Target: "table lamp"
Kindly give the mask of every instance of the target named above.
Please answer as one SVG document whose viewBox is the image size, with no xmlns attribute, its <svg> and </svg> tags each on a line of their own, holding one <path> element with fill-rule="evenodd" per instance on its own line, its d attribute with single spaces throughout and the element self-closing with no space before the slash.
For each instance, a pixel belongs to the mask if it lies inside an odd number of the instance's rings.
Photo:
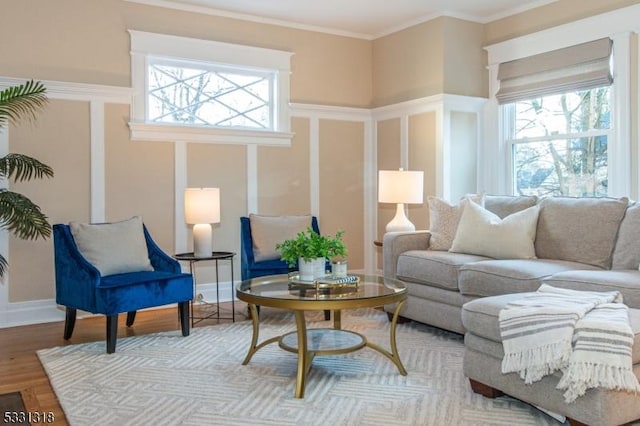
<svg viewBox="0 0 640 426">
<path fill-rule="evenodd" d="M 193 233 L 194 257 L 207 257 L 211 256 L 212 250 L 212 229 L 211 224 L 220 222 L 220 188 L 187 188 L 185 191 L 185 222 L 188 224 L 193 224 Z"/>
<path fill-rule="evenodd" d="M 423 171 L 404 171 L 401 167 L 398 171 L 392 170 L 379 170 L 378 195 L 378 201 L 381 203 L 397 203 L 397 208 L 395 217 L 386 225 L 386 232 L 411 231 L 415 231 L 415 226 L 410 222 L 405 213 L 404 204 L 419 204 L 423 203 Z"/>
</svg>

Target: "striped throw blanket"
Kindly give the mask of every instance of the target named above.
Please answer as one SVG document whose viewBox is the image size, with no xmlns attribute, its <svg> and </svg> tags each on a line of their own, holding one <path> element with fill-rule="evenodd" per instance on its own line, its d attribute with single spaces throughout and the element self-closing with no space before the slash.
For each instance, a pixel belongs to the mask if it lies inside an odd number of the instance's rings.
<svg viewBox="0 0 640 426">
<path fill-rule="evenodd" d="M 521 299 L 507 304 L 499 313 L 499 323 L 505 355 L 502 364 L 502 373 L 517 372 L 528 385 L 557 370 L 562 370 L 563 375 L 556 388 L 565 390 L 564 396 L 567 403 L 572 402 L 591 388 L 598 387 L 635 392 L 640 392 L 640 385 L 632 370 L 632 350 L 634 335 L 629 323 L 628 309 L 622 302 L 622 297 L 619 292 L 595 292 L 560 289 L 543 284 L 536 293 L 525 296 Z"/>
</svg>

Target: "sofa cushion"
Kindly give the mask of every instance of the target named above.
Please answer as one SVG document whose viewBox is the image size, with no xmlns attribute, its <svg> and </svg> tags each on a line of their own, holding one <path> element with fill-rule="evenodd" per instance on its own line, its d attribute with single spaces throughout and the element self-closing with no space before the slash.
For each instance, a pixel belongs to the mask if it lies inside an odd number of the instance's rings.
<svg viewBox="0 0 640 426">
<path fill-rule="evenodd" d="M 544 259 L 509 259 L 507 260 L 490 260 L 468 263 L 459 267 L 458 280 L 458 287 L 463 295 L 483 297 L 512 293 L 536 291 L 540 285 L 542 279 L 559 272 L 580 269 L 596 270 L 594 266 L 572 262 Z"/>
<path fill-rule="evenodd" d="M 475 262 L 489 259 L 485 257 L 474 255 L 453 253 L 441 251 L 425 250 L 411 250 L 401 254 L 398 258 L 397 271 L 397 278 L 406 281 L 421 283 L 452 290 L 458 290 L 458 269 L 463 265 L 470 262 Z"/>
<path fill-rule="evenodd" d="M 454 252 L 480 255 L 500 259 L 528 259 L 535 258 L 534 242 L 538 217 L 538 207 L 534 206 L 508 216 L 503 219 L 469 200 L 463 200 L 464 207 L 450 251 Z"/>
<path fill-rule="evenodd" d="M 454 239 L 463 208 L 462 203 L 456 205 L 452 205 L 440 198 L 434 197 L 428 197 L 429 217 L 429 225 L 431 235 L 429 245 L 429 250 L 449 250 Z M 470 199 L 480 205 L 484 205 L 483 200 L 483 195 L 471 195 L 464 197 Z"/>
<path fill-rule="evenodd" d="M 612 263 L 612 269 L 638 269 L 640 266 L 640 204 L 635 204 L 627 209 L 619 229 L 617 241 L 614 249 Z"/>
<path fill-rule="evenodd" d="M 99 271 L 102 276 L 124 273 L 143 271 L 153 271 L 149 256 L 143 228 L 142 217 L 136 216 L 127 220 L 112 223 L 92 224 L 73 222 L 69 224 L 70 231 L 77 246 L 83 257 Z"/>
<path fill-rule="evenodd" d="M 286 240 L 294 238 L 298 233 L 306 230 L 312 223 L 312 219 L 311 215 L 292 216 L 268 216 L 251 214 L 249 217 L 253 244 L 254 260 L 257 262 L 280 259 L 280 254 L 275 248 L 276 244 L 281 243 Z"/>
<path fill-rule="evenodd" d="M 622 294 L 624 303 L 629 307 L 640 308 L 640 271 L 635 269 L 631 270 L 616 270 L 572 271 L 560 272 L 544 279 L 543 282 L 554 287 L 564 288 L 576 290 L 595 291 L 618 291 Z"/>
<path fill-rule="evenodd" d="M 570 261 L 592 265 L 605 269 L 610 268 L 613 249 L 619 227 L 628 204 L 628 199 L 551 197 L 543 200 L 540 204 L 540 211 L 535 246 L 537 258 L 553 259 Z"/>
<path fill-rule="evenodd" d="M 514 213 L 524 210 L 537 204 L 538 200 L 538 196 L 521 196 L 485 195 L 484 207 L 501 218 L 504 218 Z"/>
<path fill-rule="evenodd" d="M 500 311 L 507 303 L 516 301 L 522 298 L 526 294 L 507 294 L 498 296 L 476 299 L 463 305 L 461 314 L 462 322 L 467 331 L 477 336 L 496 342 L 501 342 L 498 317 Z M 634 335 L 634 341 L 632 357 L 633 363 L 636 364 L 640 362 L 640 310 L 636 309 L 629 309 L 629 315 L 632 328 Z"/>
</svg>

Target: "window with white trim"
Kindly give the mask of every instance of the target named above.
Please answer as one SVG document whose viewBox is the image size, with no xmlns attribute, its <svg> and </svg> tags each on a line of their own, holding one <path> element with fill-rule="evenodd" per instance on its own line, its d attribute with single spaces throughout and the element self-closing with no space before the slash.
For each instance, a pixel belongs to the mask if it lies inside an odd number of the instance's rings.
<svg viewBox="0 0 640 426">
<path fill-rule="evenodd" d="M 606 196 L 608 188 L 608 143 L 612 136 L 611 125 L 610 94 L 609 86 L 548 96 L 512 103 L 503 107 L 506 127 L 506 140 L 511 156 L 513 194 L 545 196 L 574 196 L 581 197 Z"/>
<path fill-rule="evenodd" d="M 135 31 L 131 31 L 132 79 L 134 94 L 130 126 L 132 139 L 193 141 L 198 142 L 283 145 L 290 143 L 289 96 L 290 53 L 248 46 Z"/>
<path fill-rule="evenodd" d="M 504 138 L 509 158 L 512 192 L 519 195 L 596 197 L 608 195 L 609 171 L 609 144 L 613 137 L 611 99 L 612 85 L 611 60 L 612 42 L 607 38 L 500 64 L 498 75 L 500 89 L 495 96 L 502 105 L 501 114 Z"/>
</svg>

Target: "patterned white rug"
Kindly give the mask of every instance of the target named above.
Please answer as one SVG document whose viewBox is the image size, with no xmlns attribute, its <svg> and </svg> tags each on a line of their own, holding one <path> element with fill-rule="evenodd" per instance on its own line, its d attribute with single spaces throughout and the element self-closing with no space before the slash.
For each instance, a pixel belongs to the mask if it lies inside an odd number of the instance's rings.
<svg viewBox="0 0 640 426">
<path fill-rule="evenodd" d="M 463 344 L 461 336 L 412 322 L 398 326 L 397 339 L 400 355 L 409 375 L 403 377 L 388 359 L 368 348 L 346 355 L 315 358 L 303 399 L 294 399 L 296 356 L 279 348 L 275 343 L 260 350 L 247 366 L 241 366 L 251 339 L 251 321 L 197 328 L 186 339 L 177 331 L 119 339 L 116 354 L 106 355 L 104 341 L 40 350 L 38 354 L 67 418 L 72 425 L 443 425 L 475 425 L 484 424 L 507 425 L 558 425 L 556 421 L 526 404 L 510 398 L 487 399 L 473 393 L 462 372 Z M 343 313 L 343 327 L 363 333 L 371 340 L 388 348 L 388 320 L 382 312 L 367 309 Z M 261 327 L 261 340 L 293 330 L 294 322 L 291 314 L 266 315 Z M 327 327 L 331 324 L 314 315 L 309 327 Z"/>
</svg>

